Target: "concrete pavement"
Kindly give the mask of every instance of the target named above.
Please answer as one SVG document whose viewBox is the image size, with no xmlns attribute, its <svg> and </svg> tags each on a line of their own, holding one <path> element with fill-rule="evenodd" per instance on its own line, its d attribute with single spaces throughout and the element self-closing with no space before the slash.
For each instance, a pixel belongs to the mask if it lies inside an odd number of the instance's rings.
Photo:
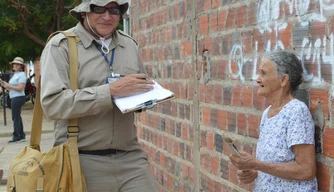
<svg viewBox="0 0 334 192">
<path fill-rule="evenodd" d="M 0 154 L 0 169 L 4 169 L 4 175 L 0 187 L 0 192 L 5 192 L 6 190 L 5 184 L 6 184 L 9 165 L 16 154 L 24 148 L 24 147 L 29 145 L 31 125 L 33 117 L 33 105 L 30 103 L 26 103 L 22 109 L 22 116 L 24 128 L 26 135 L 26 142 L 8 144 L 7 142 L 12 138 L 13 128 L 13 124 L 11 118 L 11 110 L 7 108 L 6 111 L 6 115 L 7 125 L 4 125 L 4 112 L 2 107 L 0 105 L 0 149 L 3 145 L 5 148 Z M 41 151 L 44 152 L 48 150 L 52 147 L 54 141 L 53 134 L 53 127 L 54 125 L 52 120 L 47 120 L 44 116 L 42 130 L 41 147 Z"/>
</svg>

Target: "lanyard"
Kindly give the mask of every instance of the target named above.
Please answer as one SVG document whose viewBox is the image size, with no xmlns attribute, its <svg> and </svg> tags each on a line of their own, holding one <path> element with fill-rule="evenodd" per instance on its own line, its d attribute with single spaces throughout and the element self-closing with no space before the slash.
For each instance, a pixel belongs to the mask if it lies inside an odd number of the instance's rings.
<svg viewBox="0 0 334 192">
<path fill-rule="evenodd" d="M 101 49 L 97 43 L 94 43 L 96 47 L 100 52 L 105 59 L 109 64 L 110 66 L 110 70 L 111 74 L 113 74 L 113 70 L 112 67 L 114 59 L 115 52 L 115 48 L 113 49 L 112 50 L 112 54 L 109 62 L 107 55 L 101 50 Z"/>
</svg>

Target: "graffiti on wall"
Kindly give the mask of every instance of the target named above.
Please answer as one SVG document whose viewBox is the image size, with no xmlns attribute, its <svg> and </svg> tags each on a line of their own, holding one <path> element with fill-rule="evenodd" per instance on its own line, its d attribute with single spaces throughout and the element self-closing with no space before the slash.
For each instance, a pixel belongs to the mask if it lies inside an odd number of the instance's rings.
<svg viewBox="0 0 334 192">
<path fill-rule="evenodd" d="M 308 28 L 309 30 L 311 24 L 316 22 L 325 23 L 327 22 L 327 14 L 334 10 L 334 0 L 320 0 L 319 3 L 320 8 L 318 12 L 312 10 L 313 6 L 311 0 L 260 0 L 258 3 L 257 19 L 259 32 L 263 35 L 267 33 L 274 33 L 275 38 L 265 42 L 264 53 L 280 49 L 285 50 L 284 45 L 279 35 L 281 31 L 285 30 L 288 26 L 288 22 L 281 18 L 282 11 L 288 12 L 291 15 L 296 15 L 297 22 L 300 26 L 305 28 L 307 32 L 304 34 L 298 34 L 298 39 L 302 42 L 298 45 L 294 45 L 298 55 L 301 60 L 303 65 L 305 81 L 321 82 L 325 81 L 322 75 L 322 68 L 324 64 L 331 65 L 331 71 L 326 73 L 331 74 L 331 83 L 334 83 L 334 32 L 327 36 L 324 33 L 323 37 L 309 37 Z M 229 71 L 232 77 L 243 81 L 246 79 L 243 71 L 246 67 L 244 66 L 252 64 L 253 68 L 251 71 L 250 79 L 253 80 L 257 78 L 257 66 L 259 54 L 258 41 L 254 41 L 253 55 L 249 56 L 243 52 L 243 43 L 233 45 L 229 57 Z M 309 65 L 314 65 L 316 66 L 309 67 Z M 284 11 L 281 7 L 285 7 Z M 313 68 L 311 70 L 307 68 Z"/>
</svg>

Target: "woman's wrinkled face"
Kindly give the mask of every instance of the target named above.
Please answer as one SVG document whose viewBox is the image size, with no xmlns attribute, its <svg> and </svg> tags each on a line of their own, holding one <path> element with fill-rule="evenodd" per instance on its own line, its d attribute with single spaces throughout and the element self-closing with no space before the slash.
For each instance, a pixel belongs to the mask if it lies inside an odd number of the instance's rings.
<svg viewBox="0 0 334 192">
<path fill-rule="evenodd" d="M 278 76 L 277 71 L 276 65 L 271 61 L 268 59 L 263 59 L 260 65 L 258 77 L 256 81 L 260 87 L 258 90 L 258 95 L 266 97 L 269 97 L 274 95 L 277 90 L 281 89 L 281 80 L 282 78 Z"/>
<path fill-rule="evenodd" d="M 115 31 L 119 23 L 121 16 L 120 14 L 115 14 L 117 13 L 112 10 L 115 9 L 120 9 L 119 5 L 115 2 L 112 2 L 103 7 L 111 11 L 106 10 L 105 12 L 101 13 L 94 12 L 94 10 L 90 10 L 92 11 L 88 13 L 87 12 L 88 18 L 84 14 L 84 24 L 85 28 L 89 31 L 91 31 L 88 24 L 87 19 L 89 19 L 89 22 L 91 27 L 99 36 L 104 37 L 110 34 Z M 101 8 L 103 9 L 104 8 L 102 7 L 97 7 L 96 11 L 101 11 Z M 92 35 L 96 37 L 95 33 L 91 33 Z"/>
</svg>

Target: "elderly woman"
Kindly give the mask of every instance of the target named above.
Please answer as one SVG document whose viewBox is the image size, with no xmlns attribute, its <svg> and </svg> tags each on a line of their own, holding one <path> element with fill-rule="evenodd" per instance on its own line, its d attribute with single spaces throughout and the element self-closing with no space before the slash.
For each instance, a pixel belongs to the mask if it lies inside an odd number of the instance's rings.
<svg viewBox="0 0 334 192">
<path fill-rule="evenodd" d="M 302 68 L 300 60 L 294 54 L 284 51 L 278 51 L 266 54 L 260 65 L 258 79 L 256 80 L 260 87 L 258 91 L 259 95 L 263 96 L 272 103 L 263 113 L 260 126 L 260 132 L 256 154 L 256 158 L 245 152 L 241 152 L 240 156 L 231 155 L 230 159 L 233 165 L 239 169 L 238 176 L 240 181 L 247 184 L 255 180 L 254 192 L 270 191 L 291 192 L 311 192 L 318 191 L 316 176 L 316 161 L 314 143 L 314 124 L 309 110 L 304 103 L 294 98 L 294 94 L 298 88 L 302 81 Z"/>
</svg>

